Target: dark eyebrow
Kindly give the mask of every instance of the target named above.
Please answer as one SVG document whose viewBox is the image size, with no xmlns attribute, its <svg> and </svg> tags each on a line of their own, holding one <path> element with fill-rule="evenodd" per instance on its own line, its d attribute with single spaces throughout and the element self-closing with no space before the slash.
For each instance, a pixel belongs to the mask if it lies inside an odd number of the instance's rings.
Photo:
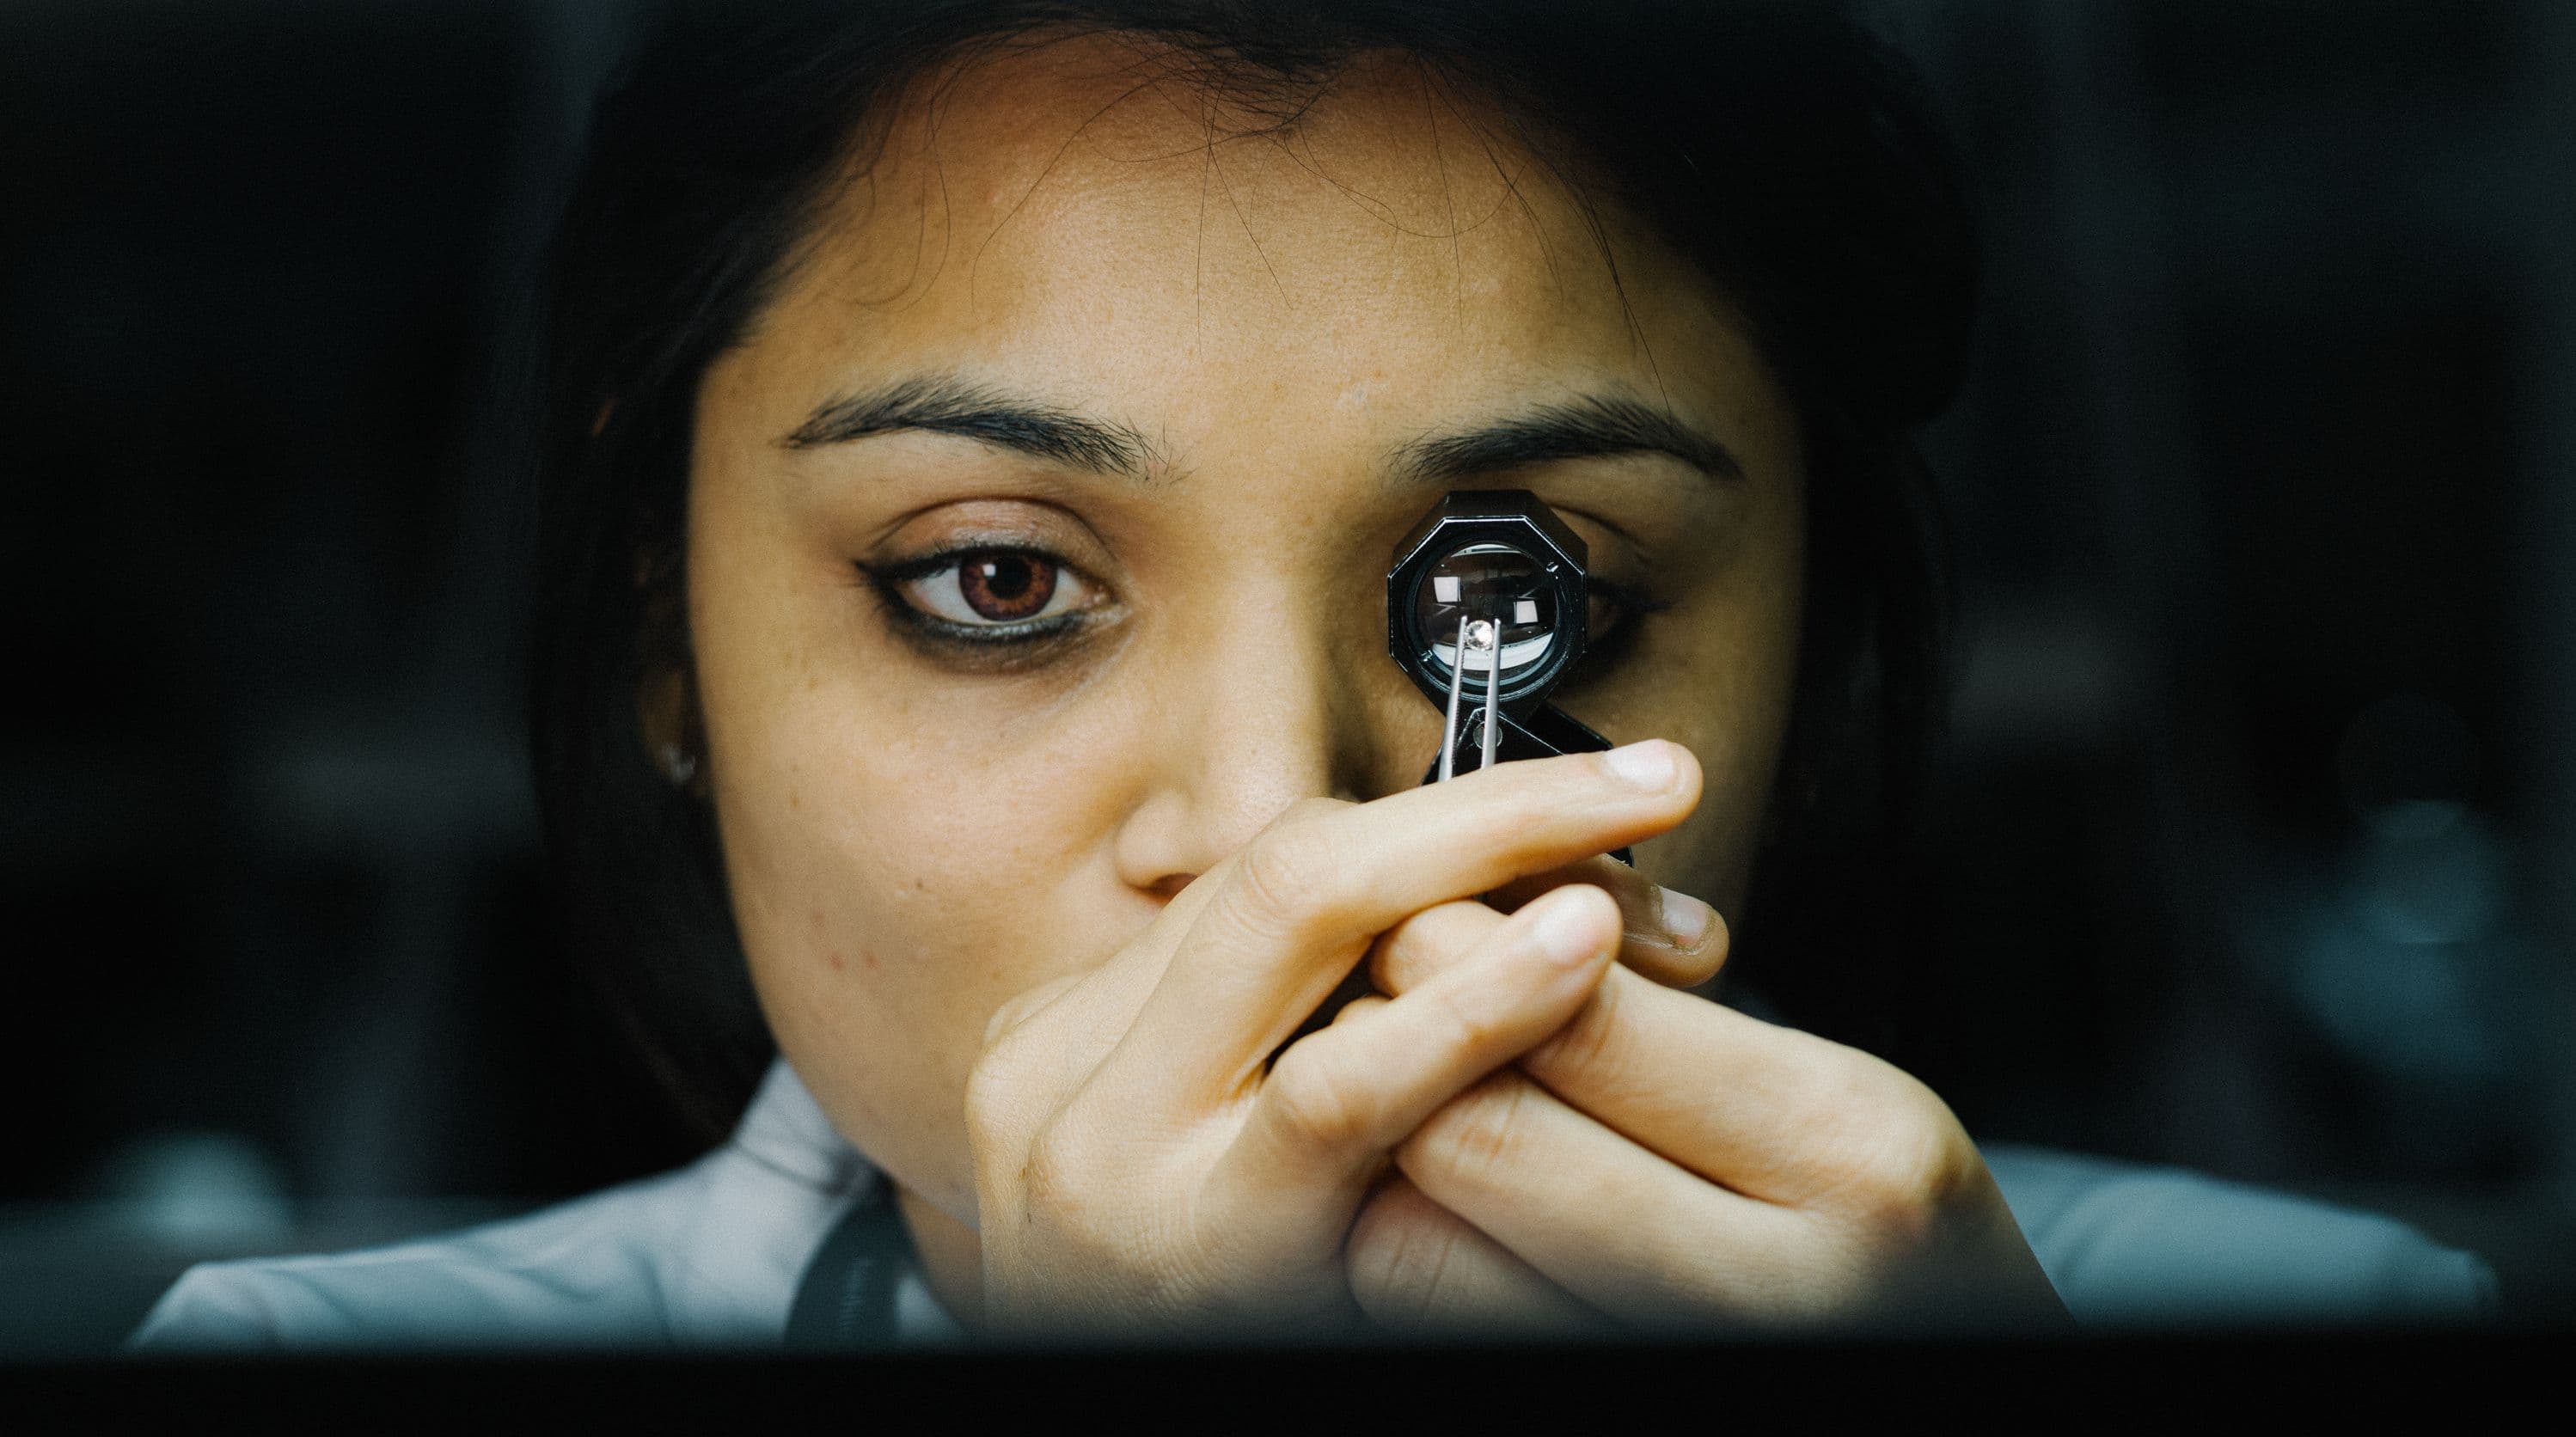
<svg viewBox="0 0 2576 1437">
<path fill-rule="evenodd" d="M 915 430 L 955 435 L 1084 470 L 1142 480 L 1157 458 L 1153 445 L 1139 431 L 951 377 L 929 376 L 902 380 L 873 392 L 828 401 L 779 442 L 785 447 L 800 449 L 845 442 L 880 433 Z"/>
<path fill-rule="evenodd" d="M 1682 460 L 1713 479 L 1743 482 L 1743 467 L 1726 445 L 1665 412 L 1629 398 L 1590 396 L 1466 430 L 1418 438 L 1395 449 L 1389 467 L 1396 476 L 1412 483 L 1445 485 L 1466 478 L 1544 462 L 1639 452 L 1661 452 Z"/>
</svg>

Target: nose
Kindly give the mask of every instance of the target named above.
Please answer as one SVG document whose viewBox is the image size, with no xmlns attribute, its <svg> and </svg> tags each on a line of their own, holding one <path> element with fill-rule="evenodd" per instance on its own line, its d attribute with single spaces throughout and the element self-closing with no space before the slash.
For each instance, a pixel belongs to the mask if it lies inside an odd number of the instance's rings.
<svg viewBox="0 0 2576 1437">
<path fill-rule="evenodd" d="M 1155 660 L 1149 742 L 1158 745 L 1147 786 L 1118 833 L 1116 863 L 1124 881 L 1166 898 L 1248 842 L 1285 809 L 1312 796 L 1362 800 L 1384 766 L 1383 704 L 1388 679 L 1402 679 L 1368 640 L 1377 614 L 1352 615 L 1281 587 L 1228 604 L 1201 632 L 1169 636 Z"/>
</svg>

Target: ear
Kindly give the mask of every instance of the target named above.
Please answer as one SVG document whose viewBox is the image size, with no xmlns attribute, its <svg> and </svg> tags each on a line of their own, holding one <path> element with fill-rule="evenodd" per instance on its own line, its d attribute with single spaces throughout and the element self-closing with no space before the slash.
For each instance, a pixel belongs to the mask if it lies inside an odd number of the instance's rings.
<svg viewBox="0 0 2576 1437">
<path fill-rule="evenodd" d="M 703 744 L 697 720 L 693 677 L 684 665 L 662 663 L 646 668 L 638 684 L 638 730 L 648 759 L 673 787 L 704 797 Z"/>
<path fill-rule="evenodd" d="M 638 733 L 647 759 L 669 784 L 701 798 L 706 794 L 704 740 L 699 715 L 680 568 L 676 556 L 647 553 L 639 554 L 635 579 L 641 597 L 640 634 L 641 658 L 637 690 Z"/>
</svg>

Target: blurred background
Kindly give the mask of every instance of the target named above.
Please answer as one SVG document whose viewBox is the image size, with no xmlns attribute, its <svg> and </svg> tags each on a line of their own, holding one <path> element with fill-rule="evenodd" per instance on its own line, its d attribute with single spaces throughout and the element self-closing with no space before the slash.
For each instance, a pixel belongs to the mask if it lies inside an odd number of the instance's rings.
<svg viewBox="0 0 2576 1437">
<path fill-rule="evenodd" d="M 2496 1264 L 2510 1311 L 2549 1322 L 2576 1316 L 2576 474 L 2576 4 L 2367 0 L 1918 0 L 1877 9 L 1957 124 L 1986 219 L 1990 283 L 1971 388 L 1929 438 L 1956 533 L 1966 604 L 1953 737 L 1934 808 L 1924 1043 L 1907 1057 L 1979 1134 L 2194 1167 L 2393 1213 Z M 0 1006 L 0 1355 L 104 1349 L 196 1258 L 353 1245 L 480 1219 L 669 1166 L 692 1154 L 559 955 L 522 759 L 511 632 L 527 515 L 507 437 L 528 267 L 633 9 L 597 0 L 0 0 L 0 580 L 19 619 L 0 773 L 0 922 L 11 990 Z"/>
</svg>

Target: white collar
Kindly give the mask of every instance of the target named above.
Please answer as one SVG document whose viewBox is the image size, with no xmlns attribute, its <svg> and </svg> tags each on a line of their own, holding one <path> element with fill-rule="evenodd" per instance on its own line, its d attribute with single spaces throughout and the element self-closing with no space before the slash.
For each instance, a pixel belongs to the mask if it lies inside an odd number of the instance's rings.
<svg viewBox="0 0 2576 1437">
<path fill-rule="evenodd" d="M 835 1216 L 876 1182 L 888 1181 L 883 1172 L 838 1131 L 783 1056 L 773 1061 L 728 1144 L 764 1168 L 841 1199 L 832 1206 Z M 898 1281 L 895 1298 L 897 1327 L 901 1340 L 909 1342 L 947 1342 L 964 1337 L 964 1330 L 933 1295 L 916 1259 Z M 789 1301 L 812 1253 L 809 1246 L 785 1283 Z M 830 1230 L 828 1222 L 812 1241 L 817 1247 Z"/>
<path fill-rule="evenodd" d="M 731 1144 L 761 1164 L 814 1187 L 833 1193 L 858 1193 L 882 1172 L 840 1134 L 783 1056 L 774 1060 L 732 1135 Z"/>
</svg>

